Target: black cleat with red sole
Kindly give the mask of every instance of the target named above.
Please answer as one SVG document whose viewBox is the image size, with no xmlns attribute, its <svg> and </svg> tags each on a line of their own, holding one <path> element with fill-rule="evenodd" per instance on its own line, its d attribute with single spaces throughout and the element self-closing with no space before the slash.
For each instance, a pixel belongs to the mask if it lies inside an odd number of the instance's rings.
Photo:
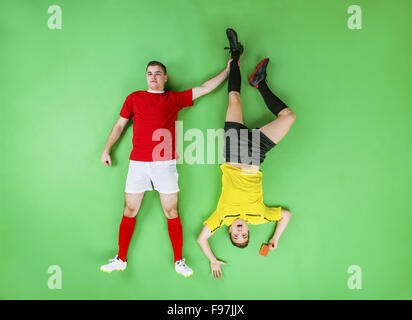
<svg viewBox="0 0 412 320">
<path fill-rule="evenodd" d="M 269 62 L 269 58 L 265 58 L 258 64 L 253 74 L 250 76 L 248 81 L 251 86 L 255 88 L 257 88 L 259 87 L 259 83 L 266 80 L 266 69 Z"/>
</svg>

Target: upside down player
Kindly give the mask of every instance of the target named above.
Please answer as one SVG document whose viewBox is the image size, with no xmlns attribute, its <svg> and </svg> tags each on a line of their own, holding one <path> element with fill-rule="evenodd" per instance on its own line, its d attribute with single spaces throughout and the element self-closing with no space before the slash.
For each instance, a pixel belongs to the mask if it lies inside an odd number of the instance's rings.
<svg viewBox="0 0 412 320">
<path fill-rule="evenodd" d="M 174 263 L 176 272 L 186 277 L 192 275 L 193 271 L 186 263 L 182 256 L 182 248 L 183 244 L 182 227 L 178 211 L 178 174 L 176 168 L 175 139 L 175 122 L 177 118 L 178 111 L 185 107 L 192 106 L 194 100 L 212 91 L 227 78 L 229 71 L 229 65 L 219 74 L 198 87 L 181 92 L 164 91 L 165 85 L 168 79 L 166 68 L 163 64 L 157 61 L 150 61 L 146 68 L 147 91 L 136 91 L 127 96 L 120 113 L 120 117 L 115 124 L 110 134 L 101 158 L 101 162 L 106 165 L 111 165 L 110 149 L 119 138 L 129 119 L 133 117 L 133 148 L 129 158 L 129 166 L 125 189 L 125 205 L 120 226 L 118 242 L 119 247 L 118 254 L 105 265 L 101 266 L 100 270 L 105 272 L 122 271 L 127 268 L 127 251 L 134 231 L 136 219 L 145 191 L 151 191 L 153 182 L 154 189 L 158 191 L 162 207 L 168 223 L 168 230 L 174 254 Z M 168 145 L 162 152 L 157 152 L 160 142 L 155 140 L 153 133 L 159 129 L 168 130 L 173 138 L 169 144 L 165 138 L 162 142 Z"/>
<path fill-rule="evenodd" d="M 216 209 L 212 215 L 204 222 L 204 226 L 197 240 L 203 252 L 210 261 L 212 275 L 216 278 L 222 277 L 221 265 L 226 264 L 215 257 L 209 245 L 208 238 L 223 225 L 228 225 L 229 235 L 233 245 L 242 248 L 246 247 L 249 241 L 249 229 L 248 224 L 261 224 L 273 221 L 278 221 L 273 235 L 269 243 L 270 250 L 276 249 L 278 245 L 278 240 L 288 224 L 291 216 L 290 212 L 280 207 L 271 208 L 264 206 L 262 191 L 262 172 L 258 170 L 265 157 L 265 154 L 281 141 L 294 123 L 296 116 L 282 101 L 271 92 L 266 83 L 266 69 L 269 61 L 268 57 L 259 63 L 249 80 L 249 84 L 259 90 L 267 107 L 277 118 L 259 129 L 249 130 L 243 123 L 240 90 L 241 79 L 239 65 L 239 59 L 244 47 L 238 42 L 236 32 L 232 29 L 227 29 L 226 32 L 229 40 L 232 59 L 230 66 L 228 85 L 229 104 L 224 128 L 225 134 L 225 156 L 226 162 L 220 166 L 222 171 L 222 192 Z"/>
</svg>

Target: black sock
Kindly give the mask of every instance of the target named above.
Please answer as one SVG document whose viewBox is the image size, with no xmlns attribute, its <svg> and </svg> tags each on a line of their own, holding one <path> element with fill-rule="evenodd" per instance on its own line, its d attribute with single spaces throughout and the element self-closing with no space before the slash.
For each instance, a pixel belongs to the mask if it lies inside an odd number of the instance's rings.
<svg viewBox="0 0 412 320">
<path fill-rule="evenodd" d="M 278 115 L 280 111 L 287 107 L 287 105 L 282 102 L 277 96 L 273 94 L 269 88 L 266 83 L 266 81 L 261 81 L 258 85 L 258 89 L 262 96 L 264 100 L 266 105 L 273 114 Z"/>
<path fill-rule="evenodd" d="M 232 51 L 231 54 L 231 58 L 233 58 L 233 60 L 237 60 L 239 59 L 241 54 L 240 53 L 239 51 Z"/>
<path fill-rule="evenodd" d="M 228 80 L 228 92 L 232 91 L 236 91 L 240 93 L 241 82 L 241 78 L 240 71 L 238 64 L 238 60 L 240 55 L 237 51 L 237 57 L 235 54 L 236 52 L 232 54 L 233 59 L 230 64 L 230 68 Z"/>
</svg>

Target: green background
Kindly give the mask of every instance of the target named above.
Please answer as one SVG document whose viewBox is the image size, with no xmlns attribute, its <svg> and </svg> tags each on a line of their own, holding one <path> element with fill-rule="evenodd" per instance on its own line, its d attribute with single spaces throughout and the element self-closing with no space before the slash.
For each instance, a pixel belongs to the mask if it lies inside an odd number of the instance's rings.
<svg viewBox="0 0 412 320">
<path fill-rule="evenodd" d="M 1 133 L 0 298 L 7 299 L 412 299 L 411 210 L 411 164 L 412 70 L 411 1 L 323 0 L 254 1 L 250 0 L 168 1 L 24 1 L 0 1 L 0 91 Z M 228 55 L 223 49 L 227 44 L 224 29 L 234 27 L 245 47 L 242 63 L 242 94 L 245 124 L 254 128 L 274 119 L 256 90 L 247 85 L 247 79 L 260 59 L 269 56 L 268 84 L 296 113 L 297 119 L 289 134 L 268 156 L 262 167 L 265 204 L 286 206 L 294 215 L 276 250 L 265 258 L 258 255 L 260 245 L 272 235 L 275 225 L 252 226 L 250 246 L 241 250 L 232 246 L 225 231 L 219 232 L 209 241 L 217 257 L 228 262 L 222 280 L 212 279 L 209 264 L 195 241 L 204 221 L 215 208 L 221 189 L 221 173 L 218 164 L 178 165 L 180 187 L 179 208 L 184 230 L 184 255 L 195 273 L 187 279 L 175 274 L 171 246 L 157 193 L 149 191 L 144 198 L 129 251 L 127 271 L 110 274 L 100 272 L 99 267 L 116 254 L 118 231 L 124 203 L 124 189 L 133 130 L 130 125 L 112 151 L 114 165 L 108 168 L 100 163 L 101 153 L 126 96 L 135 90 L 146 89 L 145 64 L 154 58 L 167 64 L 172 90 L 183 90 L 197 86 L 225 68 Z M 186 129 L 222 128 L 227 104 L 227 82 L 178 114 Z M 362 7 L 362 30 L 349 30 L 347 9 L 352 3 Z M 61 5 L 63 29 L 48 30 L 48 5 Z M 50 290 L 47 285 L 49 265 L 62 267 L 62 290 Z M 350 290 L 347 284 L 351 264 L 362 268 L 362 290 Z"/>
</svg>

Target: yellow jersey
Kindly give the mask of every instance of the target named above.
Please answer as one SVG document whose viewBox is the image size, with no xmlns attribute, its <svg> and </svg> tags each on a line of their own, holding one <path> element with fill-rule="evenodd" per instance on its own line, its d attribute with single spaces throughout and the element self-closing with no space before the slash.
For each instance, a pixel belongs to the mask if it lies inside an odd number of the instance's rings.
<svg viewBox="0 0 412 320">
<path fill-rule="evenodd" d="M 209 226 L 209 230 L 213 233 L 223 225 L 230 226 L 234 220 L 239 219 L 245 220 L 248 223 L 256 225 L 280 220 L 281 216 L 281 207 L 266 207 L 263 202 L 262 176 L 262 172 L 257 169 L 241 169 L 225 163 L 220 166 L 222 173 L 222 190 L 218 204 L 216 209 L 210 217 L 203 223 Z"/>
</svg>

